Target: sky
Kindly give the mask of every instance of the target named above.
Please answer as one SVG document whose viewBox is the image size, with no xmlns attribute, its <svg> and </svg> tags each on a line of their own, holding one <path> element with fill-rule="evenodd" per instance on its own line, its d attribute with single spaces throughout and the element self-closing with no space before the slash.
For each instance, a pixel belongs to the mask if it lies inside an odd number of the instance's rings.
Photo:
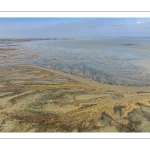
<svg viewBox="0 0 150 150">
<path fill-rule="evenodd" d="M 0 38 L 100 38 L 104 37 L 108 38 L 119 37 L 150 37 L 150 18 L 0 18 Z"/>
</svg>

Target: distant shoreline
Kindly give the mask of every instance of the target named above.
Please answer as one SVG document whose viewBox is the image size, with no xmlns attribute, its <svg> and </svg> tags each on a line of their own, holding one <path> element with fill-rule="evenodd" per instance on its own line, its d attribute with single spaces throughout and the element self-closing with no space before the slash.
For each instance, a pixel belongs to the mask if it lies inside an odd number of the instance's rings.
<svg viewBox="0 0 150 150">
<path fill-rule="evenodd" d="M 32 41 L 37 40 L 94 40 L 109 39 L 150 39 L 150 37 L 104 37 L 90 38 L 58 38 L 54 37 L 52 38 L 0 38 L 0 41 L 15 41 L 17 40 L 21 41 L 19 40 L 24 41 L 31 41 L 34 40 Z"/>
</svg>

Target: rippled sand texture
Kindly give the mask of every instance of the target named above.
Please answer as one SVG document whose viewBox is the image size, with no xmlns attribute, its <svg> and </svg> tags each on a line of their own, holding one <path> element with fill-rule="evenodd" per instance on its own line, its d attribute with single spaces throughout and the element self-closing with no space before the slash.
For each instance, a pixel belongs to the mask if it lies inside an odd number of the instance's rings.
<svg viewBox="0 0 150 150">
<path fill-rule="evenodd" d="M 98 49 L 99 45 L 98 41 L 82 41 L 78 40 L 74 41 L 63 41 L 0 41 L 0 56 L 1 58 L 0 71 L 0 132 L 150 132 L 150 97 L 148 77 L 148 64 L 144 59 L 149 60 L 149 56 L 146 47 L 149 46 L 143 43 L 146 41 L 140 41 L 136 43 L 132 41 L 135 45 L 123 45 L 127 41 L 118 41 L 118 43 L 122 42 L 120 47 L 127 47 L 128 50 L 134 49 L 139 44 L 143 50 L 143 54 L 139 49 L 139 54 L 131 56 L 136 58 L 125 60 L 124 56 L 120 54 L 111 56 L 112 57 L 118 57 L 117 61 L 109 58 L 107 47 L 103 54 L 100 48 L 99 53 L 98 55 Z M 122 67 L 122 63 L 131 64 L 129 68 L 127 66 L 126 74 L 130 69 L 133 80 L 136 84 L 127 83 L 127 76 L 118 73 L 123 69 L 119 69 L 115 72 L 116 65 L 109 66 L 108 63 L 116 63 Z M 90 53 L 91 46 L 90 42 L 96 42 L 98 46 Z M 91 73 L 90 75 L 90 68 L 92 73 L 94 69 L 98 72 L 100 80 L 94 80 L 97 74 Z M 111 49 L 117 49 L 116 45 L 117 41 L 108 41 L 112 42 Z M 101 41 L 99 41 L 103 49 L 107 43 Z M 90 49 L 85 53 L 86 49 L 79 51 L 85 47 Z M 78 43 L 81 49 L 75 48 L 77 43 Z M 105 74 L 104 81 L 101 77 L 102 73 Z M 123 78 L 127 85 L 121 84 Z M 116 88 L 120 86 L 127 87 L 124 89 Z M 106 73 L 104 68 L 100 68 L 104 65 L 107 69 Z M 71 53 L 79 53 L 79 56 L 74 55 Z M 117 77 L 116 83 L 114 80 L 115 74 Z M 73 69 L 74 65 L 78 68 Z M 98 62 L 103 60 L 102 64 Z M 87 53 L 87 57 L 83 55 Z M 137 64 L 134 62 L 139 60 Z M 81 66 L 86 68 L 84 70 Z M 97 50 L 97 56 L 95 53 Z M 140 61 L 145 63 L 139 63 Z M 99 63 L 101 65 L 95 65 Z"/>
</svg>

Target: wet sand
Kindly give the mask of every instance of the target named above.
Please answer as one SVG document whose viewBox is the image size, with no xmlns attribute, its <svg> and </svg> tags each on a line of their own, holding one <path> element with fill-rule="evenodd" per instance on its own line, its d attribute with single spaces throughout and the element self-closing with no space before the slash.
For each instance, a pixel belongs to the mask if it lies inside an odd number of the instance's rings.
<svg viewBox="0 0 150 150">
<path fill-rule="evenodd" d="M 93 80 L 88 79 L 83 77 L 73 75 L 60 71 L 52 69 L 39 67 L 37 66 L 33 66 L 35 67 L 49 71 L 55 73 L 65 76 L 70 78 L 84 83 L 91 86 L 95 87 L 104 88 L 112 90 L 121 90 L 131 92 L 146 92 L 150 93 L 150 87 L 134 87 L 128 86 L 128 87 L 116 85 L 112 85 L 100 83 Z"/>
</svg>

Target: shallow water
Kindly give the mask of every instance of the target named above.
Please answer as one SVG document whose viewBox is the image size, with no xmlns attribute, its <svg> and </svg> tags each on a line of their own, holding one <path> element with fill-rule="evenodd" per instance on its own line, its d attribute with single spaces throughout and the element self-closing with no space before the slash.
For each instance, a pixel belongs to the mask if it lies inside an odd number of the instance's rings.
<svg viewBox="0 0 150 150">
<path fill-rule="evenodd" d="M 13 61 L 13 64 L 30 64 L 37 65 L 41 67 L 46 67 L 51 68 L 65 72 L 71 74 L 84 77 L 89 78 L 98 82 L 115 85 L 132 86 L 150 86 L 150 39 L 101 39 L 99 40 L 50 40 L 26 42 L 20 43 L 18 45 L 19 50 L 24 53 L 13 58 L 19 61 Z"/>
</svg>

